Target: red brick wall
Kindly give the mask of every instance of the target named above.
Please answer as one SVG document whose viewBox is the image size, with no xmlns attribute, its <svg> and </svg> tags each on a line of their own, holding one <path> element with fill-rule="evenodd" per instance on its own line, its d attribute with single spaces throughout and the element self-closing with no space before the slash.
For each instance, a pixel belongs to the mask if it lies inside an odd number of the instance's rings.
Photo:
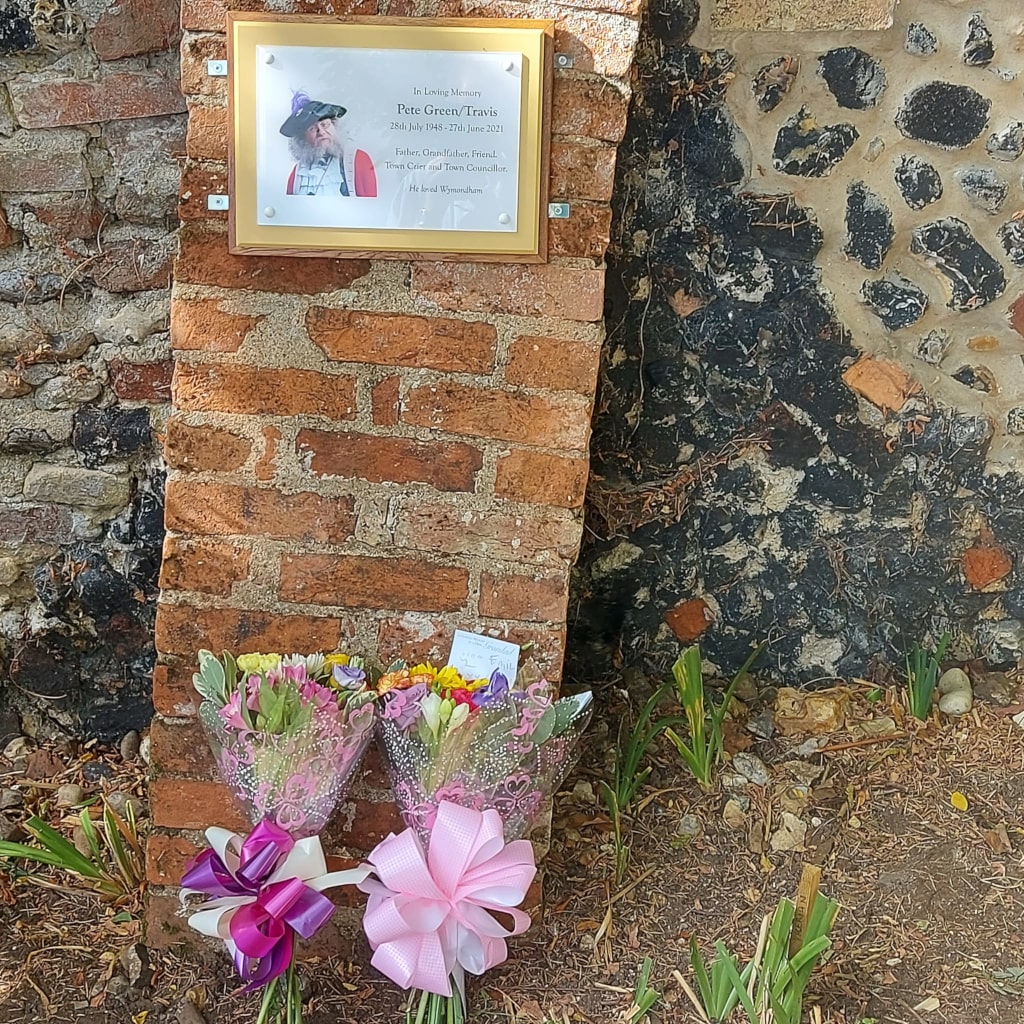
<svg viewBox="0 0 1024 1024">
<path fill-rule="evenodd" d="M 604 268 L 616 147 L 624 134 L 629 95 L 626 82 L 637 34 L 637 4 L 607 0 L 604 13 L 583 6 L 523 3 L 449 5 L 436 14 L 558 18 L 556 51 L 574 54 L 575 70 L 555 73 L 550 199 L 572 202 L 572 217 L 550 223 L 550 263 L 536 266 L 230 256 L 226 252 L 225 216 L 206 212 L 206 193 L 226 180 L 225 80 L 205 76 L 205 60 L 225 56 L 224 6 L 211 0 L 184 0 L 181 76 L 190 114 L 171 325 L 174 354 L 173 415 L 167 425 L 166 541 L 157 627 L 156 719 L 152 737 L 154 838 L 150 846 L 150 882 L 172 885 L 203 824 L 242 824 L 213 778 L 202 738 L 191 718 L 190 677 L 197 648 L 292 651 L 343 646 L 385 661 L 397 655 L 445 660 L 452 630 L 463 626 L 536 647 L 536 654 L 553 679 L 559 676 L 564 644 L 568 576 L 581 536 L 590 419 L 602 336 Z M 367 849 L 396 824 L 385 784 L 371 759 L 333 830 L 331 842 L 351 855 Z M 358 2 L 351 13 L 407 14 L 406 6 Z M 327 9 L 298 0 L 295 11 Z M 165 921 L 158 897 L 151 914 Z"/>
</svg>

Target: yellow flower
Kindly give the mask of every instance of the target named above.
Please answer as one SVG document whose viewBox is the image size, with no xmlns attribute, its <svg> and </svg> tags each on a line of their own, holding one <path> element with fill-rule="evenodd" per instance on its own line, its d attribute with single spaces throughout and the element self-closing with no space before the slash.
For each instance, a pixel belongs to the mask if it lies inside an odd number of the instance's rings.
<svg viewBox="0 0 1024 1024">
<path fill-rule="evenodd" d="M 336 652 L 325 656 L 325 665 L 333 667 L 334 665 L 345 666 L 349 664 L 350 658 L 346 653 Z"/>
<path fill-rule="evenodd" d="M 482 688 L 488 685 L 490 681 L 489 677 L 476 679 L 471 681 L 467 680 L 464 687 L 467 691 L 472 692 Z"/>
<path fill-rule="evenodd" d="M 281 654 L 266 654 L 253 653 L 239 656 L 236 662 L 239 669 L 245 674 L 266 673 L 280 666 L 282 658 Z"/>
<path fill-rule="evenodd" d="M 436 684 L 441 688 L 446 690 L 457 689 L 465 688 L 465 681 L 457 669 L 452 666 L 448 666 L 438 671 L 436 678 Z"/>
</svg>

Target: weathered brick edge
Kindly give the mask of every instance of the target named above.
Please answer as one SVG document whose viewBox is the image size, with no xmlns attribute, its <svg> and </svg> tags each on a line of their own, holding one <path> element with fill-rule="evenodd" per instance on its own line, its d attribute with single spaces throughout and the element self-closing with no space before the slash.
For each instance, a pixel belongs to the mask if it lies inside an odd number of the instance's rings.
<svg viewBox="0 0 1024 1024">
<path fill-rule="evenodd" d="M 572 202 L 572 217 L 550 223 L 549 264 L 536 266 L 228 256 L 223 216 L 205 210 L 205 195 L 226 181 L 225 81 L 206 77 L 205 61 L 225 55 L 224 5 L 216 0 L 183 0 L 182 81 L 190 116 L 181 189 L 182 223 L 171 314 L 174 413 L 166 428 L 166 540 L 156 634 L 160 662 L 155 673 L 152 800 L 155 831 L 149 849 L 148 942 L 160 946 L 184 937 L 170 897 L 183 865 L 201 841 L 201 826 L 244 824 L 215 777 L 188 691 L 197 648 L 290 651 L 345 646 L 375 655 L 444 658 L 452 629 L 463 626 L 534 646 L 538 661 L 557 680 L 564 650 L 568 576 L 581 536 L 591 414 L 603 333 L 604 254 L 608 246 L 616 146 L 624 136 L 630 94 L 627 80 L 638 33 L 639 0 L 609 0 L 602 4 L 441 4 L 433 14 L 557 19 L 556 50 L 575 55 L 575 71 L 555 71 L 550 199 Z M 330 852 L 355 858 L 398 824 L 377 759 L 370 757 L 327 838 Z M 333 13 L 412 14 L 412 3 L 383 0 L 381 7 L 356 0 Z M 357 918 L 342 913 L 337 941 L 344 942 Z M 318 5 L 296 0 L 290 9 L 311 14 Z M 263 9 L 243 0 L 227 8 Z"/>
</svg>

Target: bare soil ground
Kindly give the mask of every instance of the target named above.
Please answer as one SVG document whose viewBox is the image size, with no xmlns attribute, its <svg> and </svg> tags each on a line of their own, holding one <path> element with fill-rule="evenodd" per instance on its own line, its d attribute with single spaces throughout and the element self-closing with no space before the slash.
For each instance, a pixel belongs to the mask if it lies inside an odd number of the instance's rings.
<svg viewBox="0 0 1024 1024">
<path fill-rule="evenodd" d="M 871 704 L 865 686 L 852 686 L 845 726 L 818 740 L 825 749 L 809 753 L 803 737 L 760 739 L 737 724 L 728 735 L 733 753 L 745 747 L 768 766 L 767 784 L 745 782 L 726 764 L 708 792 L 683 771 L 670 745 L 659 746 L 633 827 L 629 870 L 622 885 L 615 886 L 610 821 L 596 794 L 608 771 L 612 742 L 607 724 L 629 712 L 622 693 L 609 686 L 601 694 L 604 719 L 591 728 L 574 775 L 556 801 L 552 850 L 547 857 L 544 918 L 512 946 L 512 957 L 470 991 L 475 1022 L 627 1023 L 637 968 L 645 955 L 653 960 L 652 982 L 663 997 L 649 1016 L 652 1024 L 688 1024 L 699 1021 L 672 972 L 692 980 L 687 958 L 691 935 L 707 952 L 717 938 L 749 956 L 762 919 L 782 897 L 794 895 L 803 862 L 821 865 L 823 891 L 841 904 L 832 950 L 812 980 L 809 1001 L 825 1024 L 1020 1024 L 1024 1017 L 1024 732 L 1011 718 L 1022 707 L 979 704 L 967 717 L 919 726 L 905 718 L 893 692 Z M 256 1008 L 252 998 L 238 998 L 225 959 L 213 948 L 152 951 L 152 982 L 131 988 L 118 955 L 139 939 L 138 904 L 127 922 L 91 894 L 42 888 L 0 873 L 0 1020 L 7 1024 L 49 1021 L 92 1024 L 252 1024 Z M 402 1019 L 399 994 L 368 966 L 365 948 L 308 963 L 307 1024 L 375 1024 Z M 142 786 L 141 769 L 95 750 L 90 756 L 110 763 L 120 786 Z M 18 785 L 30 807 L 42 810 L 51 791 L 9 774 L 0 785 Z M 81 772 L 81 761 L 66 756 L 65 780 Z"/>
</svg>

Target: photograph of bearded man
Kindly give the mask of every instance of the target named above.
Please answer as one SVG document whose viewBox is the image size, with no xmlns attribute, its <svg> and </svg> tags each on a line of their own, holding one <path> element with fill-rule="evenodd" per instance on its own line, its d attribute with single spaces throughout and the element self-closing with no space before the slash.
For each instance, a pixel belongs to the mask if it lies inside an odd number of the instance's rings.
<svg viewBox="0 0 1024 1024">
<path fill-rule="evenodd" d="M 292 99 L 292 112 L 280 128 L 280 134 L 289 139 L 289 149 L 296 162 L 287 179 L 286 191 L 288 195 L 334 195 L 372 198 L 377 196 L 376 172 L 371 157 L 348 139 L 339 126 L 340 119 L 346 114 L 346 107 L 314 100 L 304 93 L 298 91 Z"/>
</svg>

